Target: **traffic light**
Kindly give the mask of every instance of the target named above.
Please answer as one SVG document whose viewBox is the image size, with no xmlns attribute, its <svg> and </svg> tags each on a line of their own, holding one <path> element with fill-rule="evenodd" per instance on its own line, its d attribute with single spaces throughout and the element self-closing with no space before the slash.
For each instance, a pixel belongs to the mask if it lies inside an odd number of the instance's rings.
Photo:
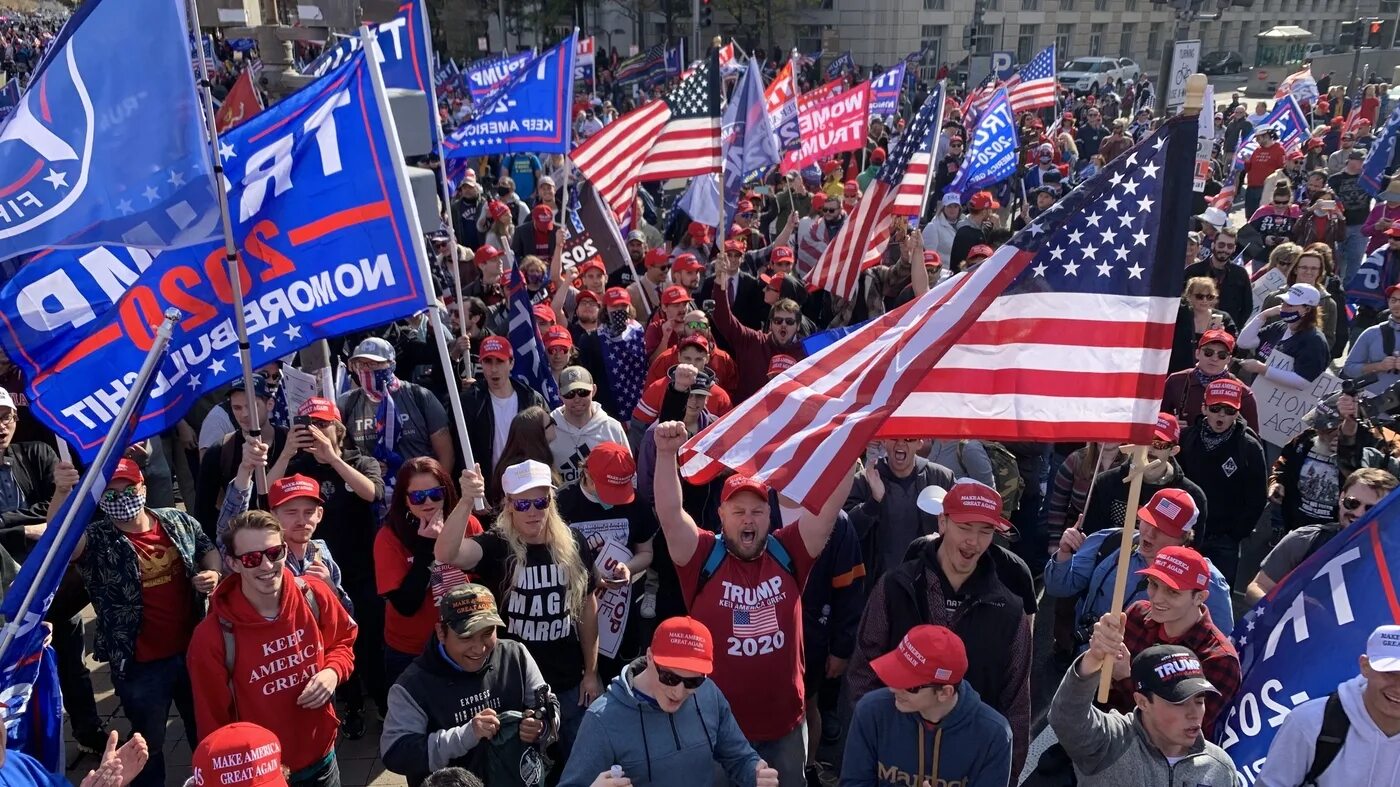
<svg viewBox="0 0 1400 787">
<path fill-rule="evenodd" d="M 969 52 L 976 52 L 977 28 L 973 25 L 966 25 L 964 31 L 964 48 Z"/>
<path fill-rule="evenodd" d="M 698 26 L 702 29 L 712 26 L 713 22 L 713 0 L 700 0 L 700 6 Z"/>
<path fill-rule="evenodd" d="M 1373 48 L 1380 48 L 1382 39 L 1383 24 L 1379 19 L 1369 21 L 1367 41 L 1366 46 Z"/>
<path fill-rule="evenodd" d="M 1358 21 L 1343 21 L 1340 26 L 1340 34 L 1338 40 L 1339 45 L 1345 47 L 1353 47 L 1359 45 L 1359 38 L 1358 33 L 1361 23 Z"/>
</svg>

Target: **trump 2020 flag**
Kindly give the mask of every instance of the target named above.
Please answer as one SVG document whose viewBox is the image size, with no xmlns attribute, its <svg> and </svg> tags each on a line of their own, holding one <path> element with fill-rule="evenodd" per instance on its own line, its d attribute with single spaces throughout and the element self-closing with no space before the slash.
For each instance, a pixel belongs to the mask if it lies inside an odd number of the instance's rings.
<svg viewBox="0 0 1400 787">
<path fill-rule="evenodd" d="M 229 204 L 240 255 L 253 366 L 264 365 L 315 341 L 381 325 L 426 308 L 432 291 L 420 281 L 408 211 L 385 167 L 396 159 L 375 103 L 364 52 L 354 52 L 344 64 L 221 137 L 220 154 L 230 183 Z M 221 241 L 156 255 L 116 245 L 46 252 L 33 257 L 0 291 L 0 346 L 24 370 L 35 415 L 90 461 L 130 387 L 128 371 L 137 368 L 152 340 L 150 328 L 170 306 L 183 312 L 133 440 L 166 431 L 202 395 L 241 374 L 230 291 Z"/>
<path fill-rule="evenodd" d="M 573 88 L 574 60 L 576 56 L 576 35 L 571 35 L 563 41 L 530 60 L 496 91 L 479 105 L 477 117 L 453 130 L 444 145 L 445 156 L 450 159 L 519 152 L 550 153 L 567 153 L 570 147 L 571 124 L 569 114 Z"/>
<path fill-rule="evenodd" d="M 1400 530 L 1392 525 L 1400 512 L 1400 496 L 1393 492 L 1359 520 L 1336 535 L 1280 581 L 1235 627 L 1234 642 L 1240 658 L 1242 682 L 1216 733 L 1216 739 L 1234 762 L 1242 784 L 1255 784 L 1275 735 L 1288 714 L 1303 702 L 1326 697 L 1338 684 L 1358 675 L 1358 657 L 1366 651 L 1367 638 L 1377 626 L 1400 623 L 1400 605 L 1393 579 L 1400 571 L 1400 563 L 1390 556 L 1400 556 Z"/>
<path fill-rule="evenodd" d="M 474 103 L 479 105 L 515 75 L 527 67 L 535 56 L 534 51 L 525 51 L 519 53 L 484 59 L 468 65 L 464 73 L 464 79 Z"/>
<path fill-rule="evenodd" d="M 514 350 L 513 376 L 534 390 L 541 392 L 551 409 L 563 405 L 557 385 L 549 367 L 547 355 L 535 321 L 528 291 L 518 265 L 514 265 L 510 273 L 507 294 L 509 302 L 508 338 Z"/>
<path fill-rule="evenodd" d="M 1374 197 L 1383 190 L 1384 178 L 1390 173 L 1395 154 L 1397 135 L 1400 135 L 1400 105 L 1397 105 L 1390 115 L 1375 141 L 1368 151 L 1364 161 L 1360 180 L 1364 189 Z"/>
<path fill-rule="evenodd" d="M 431 42 L 428 35 L 425 9 L 422 0 L 405 0 L 399 4 L 396 16 L 373 27 L 379 64 L 386 88 L 422 91 L 426 97 L 432 96 L 435 72 L 431 64 Z M 336 46 L 329 48 L 302 70 L 302 74 L 319 77 L 340 66 L 354 53 L 361 49 L 362 44 L 358 35 L 340 38 Z M 439 122 L 436 107 L 431 105 L 431 99 L 425 98 L 424 105 L 430 134 L 435 147 L 439 137 Z"/>
<path fill-rule="evenodd" d="M 88 468 L 87 473 L 96 475 L 88 495 L 79 497 L 76 488 L 50 520 L 50 525 L 39 539 L 0 603 L 0 614 L 6 623 L 0 633 L 11 638 L 8 645 L 0 655 L 0 695 L 7 711 L 4 722 L 7 737 L 49 766 L 52 753 L 62 751 L 62 727 L 44 724 L 44 716 L 52 713 L 52 706 L 45 707 L 45 649 L 43 644 L 49 632 L 41 625 L 78 544 L 96 510 L 96 505 L 127 446 L 133 441 L 132 433 L 136 421 L 134 417 L 122 426 L 107 460 L 102 466 Z M 139 413 L 147 402 L 153 380 L 129 393 L 137 399 L 134 413 Z M 71 511 L 73 523 L 61 534 L 59 525 Z M 124 368 L 135 381 L 143 356 L 136 365 Z M 31 606 L 21 611 L 21 607 L 26 595 L 32 595 Z M 47 564 L 41 558 L 52 555 Z M 46 658 L 53 659 L 50 649 Z"/>
<path fill-rule="evenodd" d="M 870 85 L 871 95 L 870 113 L 875 116 L 890 117 L 898 113 L 900 93 L 904 83 L 904 77 L 907 63 L 901 60 L 897 65 L 872 80 Z"/>
<path fill-rule="evenodd" d="M 780 158 L 766 106 L 760 69 L 752 57 L 727 105 L 721 124 L 721 139 L 723 146 L 723 181 L 724 215 L 720 227 L 728 227 L 734 216 L 740 192 L 746 179 L 760 170 L 777 164 Z"/>
<path fill-rule="evenodd" d="M 29 87 L 0 130 L 0 260 L 38 249 L 112 243 L 155 249 L 185 246 L 212 238 L 217 229 L 218 214 L 208 147 L 192 70 L 184 5 L 180 0 L 89 0 L 66 22 L 32 79 Z"/>
<path fill-rule="evenodd" d="M 855 63 L 851 52 L 848 50 L 842 53 L 832 60 L 825 68 L 825 75 L 828 80 L 836 79 L 848 71 L 855 71 Z"/>
<path fill-rule="evenodd" d="M 1005 89 L 998 89 L 978 119 L 972 142 L 965 160 L 947 191 L 965 198 L 973 192 L 1005 180 L 1014 174 L 1017 161 L 1018 144 L 1009 100 Z"/>
</svg>

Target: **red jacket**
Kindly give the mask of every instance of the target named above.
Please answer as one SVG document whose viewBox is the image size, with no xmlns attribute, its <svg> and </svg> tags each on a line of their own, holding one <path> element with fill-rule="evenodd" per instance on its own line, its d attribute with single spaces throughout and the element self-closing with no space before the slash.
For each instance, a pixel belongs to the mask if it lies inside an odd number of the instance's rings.
<svg viewBox="0 0 1400 787">
<path fill-rule="evenodd" d="M 755 330 L 744 325 L 734 316 L 725 291 L 721 288 L 716 279 L 711 296 L 715 302 L 715 310 L 711 320 L 714 328 L 729 344 L 733 358 L 739 369 L 739 387 L 733 392 L 733 401 L 739 402 L 754 394 L 768 382 L 767 369 L 773 355 L 786 354 L 798 360 L 805 358 L 806 353 L 801 341 L 794 336 L 794 341 L 787 344 L 778 344 L 769 333 Z"/>
<path fill-rule="evenodd" d="M 339 727 L 333 699 L 314 709 L 297 707 L 296 701 L 311 675 L 330 667 L 343 685 L 353 671 L 353 645 L 358 629 L 332 590 L 317 577 L 302 577 L 320 609 L 317 619 L 292 573 L 284 569 L 283 590 L 278 618 L 270 622 L 256 612 L 241 590 L 241 576 L 233 575 L 220 582 L 211 599 L 210 613 L 194 628 L 187 659 L 193 690 L 197 728 L 203 736 L 231 722 L 243 721 L 259 724 L 276 734 L 283 745 L 283 763 L 295 773 L 322 760 L 334 747 Z M 226 665 L 225 622 L 231 624 L 234 648 L 232 676 Z"/>
</svg>

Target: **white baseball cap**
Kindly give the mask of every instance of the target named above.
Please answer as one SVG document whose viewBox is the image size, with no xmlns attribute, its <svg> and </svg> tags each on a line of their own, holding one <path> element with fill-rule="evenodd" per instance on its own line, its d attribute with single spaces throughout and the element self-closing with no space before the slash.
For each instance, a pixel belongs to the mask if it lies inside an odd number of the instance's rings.
<svg viewBox="0 0 1400 787">
<path fill-rule="evenodd" d="M 1290 305 L 1316 307 L 1320 304 L 1320 291 L 1312 285 L 1304 283 L 1296 283 L 1290 287 L 1282 297 L 1283 302 Z"/>
<path fill-rule="evenodd" d="M 541 488 L 555 489 L 552 472 L 548 466 L 536 460 L 527 460 L 510 466 L 503 472 L 501 482 L 503 491 L 508 494 L 515 495 L 520 494 L 530 489 Z"/>
<path fill-rule="evenodd" d="M 1367 641 L 1366 654 L 1369 665 L 1372 669 L 1382 672 L 1395 672 L 1400 671 L 1400 626 L 1394 625 L 1384 625 L 1378 627 L 1372 632 Z"/>
<path fill-rule="evenodd" d="M 0 408 L 10 408 L 11 410 L 15 410 L 16 406 L 10 393 L 5 388 L 0 388 Z"/>
<path fill-rule="evenodd" d="M 916 499 L 916 505 L 923 512 L 936 516 L 943 513 L 943 502 L 948 490 L 936 485 L 931 485 L 921 490 Z"/>
</svg>

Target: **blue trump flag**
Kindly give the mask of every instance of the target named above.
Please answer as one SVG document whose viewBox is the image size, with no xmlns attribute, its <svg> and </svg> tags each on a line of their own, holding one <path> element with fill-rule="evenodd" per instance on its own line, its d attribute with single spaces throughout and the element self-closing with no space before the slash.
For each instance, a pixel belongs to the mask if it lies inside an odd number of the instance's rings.
<svg viewBox="0 0 1400 787">
<path fill-rule="evenodd" d="M 116 243 L 151 249 L 179 247 L 211 239 L 217 231 L 218 214 L 208 144 L 190 62 L 190 43 L 183 3 L 176 0 L 88 0 L 66 23 L 37 69 L 28 89 L 0 129 L 0 260 L 38 249 Z"/>
<path fill-rule="evenodd" d="M 263 365 L 318 340 L 381 325 L 426 308 L 432 294 L 417 270 L 408 206 L 400 199 L 391 170 L 396 158 L 377 111 L 364 53 L 356 52 L 341 66 L 223 136 L 220 153 L 230 182 L 229 201 L 240 258 L 253 365 Z M 118 246 L 38 254 L 0 290 L 0 345 L 24 371 L 36 416 L 90 460 L 131 385 L 127 370 L 136 369 L 152 339 L 149 327 L 171 305 L 184 312 L 133 439 L 164 432 L 201 396 L 240 375 L 230 291 L 221 242 L 157 255 Z"/>
<path fill-rule="evenodd" d="M 828 80 L 834 79 L 840 76 L 847 71 L 855 71 L 855 65 L 852 53 L 848 50 L 835 57 L 825 68 L 825 75 Z"/>
<path fill-rule="evenodd" d="M 4 721 L 7 738 L 56 773 L 62 773 L 62 727 L 48 722 L 62 714 L 53 715 L 52 686 L 45 661 L 52 661 L 52 650 L 43 647 L 48 631 L 41 625 L 87 524 L 94 519 L 96 505 L 126 448 L 134 440 L 135 416 L 146 406 L 154 377 L 129 394 L 137 398 L 132 418 L 123 425 L 104 465 L 86 470 L 95 476 L 88 495 L 78 496 L 76 488 L 52 517 L 50 526 L 39 540 L 0 603 L 0 614 L 5 620 L 4 634 L 13 636 L 0 657 L 0 692 L 8 713 Z M 132 368 L 131 377 L 135 382 L 146 353 L 142 353 Z M 74 520 L 64 533 L 58 526 L 71 511 Z M 20 611 L 26 596 L 32 595 L 32 602 L 21 618 Z"/>
<path fill-rule="evenodd" d="M 509 275 L 507 294 L 509 302 L 508 336 L 514 352 L 512 376 L 533 389 L 542 393 L 550 409 L 561 406 L 562 402 L 557 385 L 549 366 L 546 351 L 535 321 L 529 294 L 518 266 L 514 265 Z"/>
<path fill-rule="evenodd" d="M 21 96 L 21 92 L 17 78 L 11 78 L 0 90 L 0 123 L 11 114 L 20 101 Z"/>
<path fill-rule="evenodd" d="M 870 86 L 871 94 L 870 115 L 875 116 L 889 117 L 899 113 L 899 98 L 904 82 L 907 63 L 902 61 L 872 81 Z"/>
<path fill-rule="evenodd" d="M 479 106 L 499 88 L 528 65 L 535 58 L 534 51 L 526 51 L 511 55 L 507 55 L 485 59 L 469 65 L 463 72 L 463 79 L 474 103 Z"/>
<path fill-rule="evenodd" d="M 573 87 L 574 60 L 576 56 L 576 34 L 571 36 L 532 59 L 480 105 L 477 117 L 455 129 L 444 143 L 444 155 L 451 160 L 491 154 L 521 153 L 567 153 L 570 147 L 571 125 L 569 113 Z"/>
<path fill-rule="evenodd" d="M 1018 155 L 1018 145 L 1013 116 L 1006 91 L 999 88 L 979 117 L 969 150 L 961 168 L 945 192 L 959 195 L 964 200 L 973 192 L 1005 180 L 1014 174 Z"/>
<path fill-rule="evenodd" d="M 778 164 L 781 158 L 767 109 L 760 68 L 751 57 L 749 67 L 745 69 L 725 110 L 721 126 L 724 213 L 719 227 L 728 227 L 735 214 L 740 192 L 745 181 L 759 170 Z"/>
<path fill-rule="evenodd" d="M 1400 514 L 1400 495 L 1392 492 L 1366 515 L 1331 539 L 1277 584 L 1255 608 L 1243 616 L 1233 635 L 1240 660 L 1243 680 L 1217 731 L 1216 739 L 1233 760 L 1243 784 L 1255 784 L 1274 735 L 1292 709 L 1309 700 L 1326 697 L 1338 684 L 1358 674 L 1358 656 L 1365 652 L 1367 639 L 1376 626 L 1400 623 L 1400 603 L 1392 580 L 1400 570 L 1400 529 L 1394 526 Z"/>
<path fill-rule="evenodd" d="M 425 94 L 424 107 L 434 148 L 439 140 L 439 122 L 436 108 L 430 103 L 435 72 L 431 64 L 431 41 L 427 31 L 423 0 L 403 0 L 393 18 L 374 26 L 378 60 L 386 88 L 396 88 L 421 91 Z M 302 70 L 303 75 L 319 77 L 340 66 L 362 47 L 359 35 L 341 38 L 336 46 L 329 48 Z"/>
<path fill-rule="evenodd" d="M 1363 164 L 1360 181 L 1364 189 L 1374 197 L 1382 191 L 1385 177 L 1390 173 L 1395 154 L 1397 136 L 1400 132 L 1400 103 L 1391 114 L 1368 152 Z"/>
</svg>

